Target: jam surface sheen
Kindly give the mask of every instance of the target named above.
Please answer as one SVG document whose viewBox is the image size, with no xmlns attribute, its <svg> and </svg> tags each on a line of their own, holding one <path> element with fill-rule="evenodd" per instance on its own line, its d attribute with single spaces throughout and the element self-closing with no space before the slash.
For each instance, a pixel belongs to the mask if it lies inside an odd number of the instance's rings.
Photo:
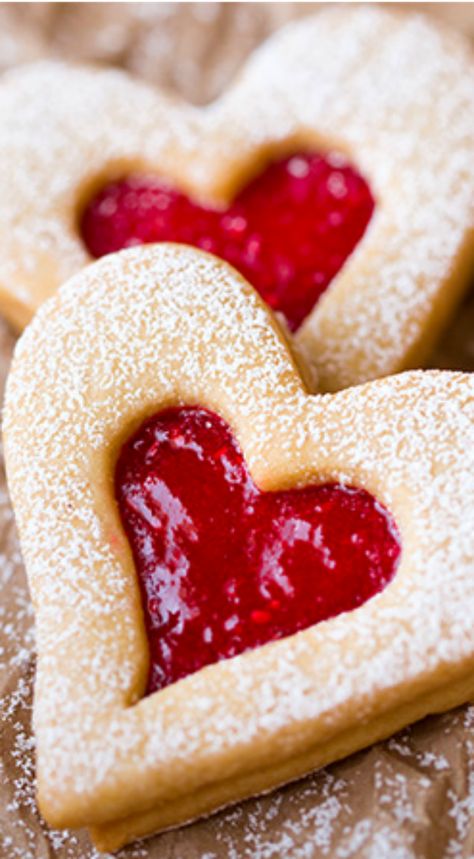
<svg viewBox="0 0 474 859">
<path fill-rule="evenodd" d="M 298 328 L 362 237 L 373 212 L 374 201 L 367 183 L 340 155 L 311 153 L 294 155 L 271 163 L 241 191 L 226 210 L 218 210 L 201 206 L 157 177 L 133 175 L 105 186 L 84 210 L 81 223 L 82 239 L 92 256 L 97 257 L 139 244 L 163 241 L 185 243 L 215 254 L 235 266 L 258 291 L 270 307 L 284 315 L 291 331 Z"/>
<path fill-rule="evenodd" d="M 401 551 L 397 530 L 389 513 L 366 491 L 328 484 L 274 492 L 261 492 L 252 480 L 241 451 L 227 424 L 214 413 L 199 407 L 173 407 L 149 419 L 123 446 L 115 472 L 116 494 L 122 521 L 131 545 L 140 584 L 150 650 L 148 694 L 208 665 L 283 637 L 358 606 L 382 590 L 394 576 Z"/>
</svg>

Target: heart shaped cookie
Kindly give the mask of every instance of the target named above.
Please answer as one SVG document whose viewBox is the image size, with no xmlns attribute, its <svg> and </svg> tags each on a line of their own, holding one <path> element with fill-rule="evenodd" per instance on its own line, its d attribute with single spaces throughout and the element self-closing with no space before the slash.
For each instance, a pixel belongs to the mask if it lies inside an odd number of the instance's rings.
<svg viewBox="0 0 474 859">
<path fill-rule="evenodd" d="M 224 255 L 257 287 L 272 306 L 285 314 L 307 359 L 315 364 L 322 388 L 330 390 L 390 373 L 423 361 L 463 290 L 473 266 L 473 213 L 474 65 L 469 47 L 460 39 L 417 16 L 406 16 L 375 8 L 330 9 L 283 30 L 256 52 L 225 96 L 203 110 L 179 104 L 122 74 L 47 63 L 9 73 L 0 88 L 0 295 L 6 315 L 21 327 L 44 299 L 97 253 L 148 239 L 183 240 Z"/>
<path fill-rule="evenodd" d="M 330 395 L 309 396 L 281 333 L 261 299 L 229 265 L 193 249 L 165 244 L 113 254 L 82 271 L 47 302 L 19 341 L 7 387 L 4 422 L 7 469 L 36 615 L 38 658 L 34 721 L 37 738 L 39 804 L 47 820 L 57 826 L 89 826 L 97 846 L 111 850 L 134 838 L 180 823 L 291 779 L 370 744 L 414 720 L 468 700 L 474 691 L 474 530 L 474 378 L 460 373 L 415 371 Z M 332 599 L 318 616 L 301 613 L 325 593 Z M 252 552 L 259 593 L 244 567 Z M 171 674 L 158 677 L 149 668 L 164 666 L 171 652 Z M 343 596 L 353 589 L 345 605 L 326 582 L 329 575 Z M 246 529 L 244 558 L 241 538 L 231 543 L 236 526 Z M 280 605 L 285 599 L 295 622 L 285 624 Z M 354 558 L 352 571 L 338 569 L 340 556 Z M 302 570 L 315 576 L 315 587 L 297 578 Z M 235 640 L 225 623 L 235 613 Z M 207 590 L 197 585 L 208 569 Z"/>
</svg>

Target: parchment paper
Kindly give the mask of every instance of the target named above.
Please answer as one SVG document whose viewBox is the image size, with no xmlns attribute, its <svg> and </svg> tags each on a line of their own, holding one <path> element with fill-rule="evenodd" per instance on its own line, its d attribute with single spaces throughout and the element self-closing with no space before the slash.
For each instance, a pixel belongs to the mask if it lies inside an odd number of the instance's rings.
<svg viewBox="0 0 474 859">
<path fill-rule="evenodd" d="M 121 852 L 122 859 L 276 859 L 315 859 L 320 857 L 382 859 L 474 859 L 474 707 L 466 707 L 445 715 L 429 718 L 389 740 L 269 796 L 246 802 L 206 820 L 133 846 Z M 221 90 L 247 54 L 270 31 L 290 18 L 308 13 L 315 4 L 122 4 L 0 4 L 0 69 L 41 56 L 55 55 L 119 64 L 152 81 L 171 87 L 195 102 L 205 102 Z M 33 619 L 2 467 L 0 481 L 0 859 L 94 859 L 97 855 L 85 834 L 52 832 L 39 818 L 34 799 L 34 744 L 30 729 L 32 681 L 35 669 Z M 433 357 L 432 366 L 474 370 L 474 293 L 465 303 Z M 474 4 L 439 4 L 433 11 L 474 36 Z M 15 338 L 0 320 L 0 384 L 2 391 Z"/>
</svg>

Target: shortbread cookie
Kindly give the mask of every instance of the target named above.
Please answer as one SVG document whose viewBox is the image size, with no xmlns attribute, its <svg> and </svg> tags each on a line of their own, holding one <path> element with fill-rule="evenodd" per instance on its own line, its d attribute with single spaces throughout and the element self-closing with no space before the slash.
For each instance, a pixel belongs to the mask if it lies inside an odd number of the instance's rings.
<svg viewBox="0 0 474 859">
<path fill-rule="evenodd" d="M 466 42 L 420 17 L 366 8 L 330 9 L 284 29 L 256 52 L 225 96 L 204 110 L 184 106 L 119 73 L 46 63 L 9 74 L 0 89 L 0 295 L 6 315 L 20 328 L 57 286 L 97 254 L 144 241 L 172 240 L 192 243 L 222 255 L 243 272 L 273 308 L 285 315 L 299 345 L 316 366 L 322 388 L 331 390 L 422 363 L 468 281 L 473 265 L 473 220 L 474 62 Z"/>
<path fill-rule="evenodd" d="M 468 701 L 474 692 L 474 531 L 474 376 L 437 371 L 408 373 L 330 395 L 308 396 L 273 316 L 249 285 L 227 264 L 193 249 L 164 244 L 110 255 L 77 275 L 45 304 L 18 343 L 7 388 L 4 423 L 8 478 L 36 613 L 38 660 L 34 718 L 38 758 L 38 798 L 43 815 L 53 826 L 89 827 L 98 847 L 107 850 L 285 782 L 361 748 L 428 714 Z"/>
</svg>

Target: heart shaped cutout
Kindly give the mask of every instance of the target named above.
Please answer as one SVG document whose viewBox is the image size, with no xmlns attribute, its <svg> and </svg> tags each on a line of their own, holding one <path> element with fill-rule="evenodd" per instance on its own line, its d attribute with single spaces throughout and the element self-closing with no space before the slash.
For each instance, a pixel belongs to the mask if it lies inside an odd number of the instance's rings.
<svg viewBox="0 0 474 859">
<path fill-rule="evenodd" d="M 141 587 L 150 651 L 149 693 L 211 664 L 288 635 L 363 604 L 386 586 L 394 574 L 401 549 L 391 517 L 368 493 L 338 485 L 315 486 L 264 494 L 254 483 L 237 444 L 225 422 L 207 409 L 183 407 L 170 409 L 148 420 L 122 448 L 116 471 L 116 495 L 124 527 L 131 544 Z"/>
<path fill-rule="evenodd" d="M 53 826 L 88 826 L 101 849 L 114 849 L 138 836 L 175 825 L 291 779 L 370 744 L 421 717 L 470 700 L 474 692 L 474 529 L 474 376 L 457 373 L 407 373 L 330 395 L 308 396 L 279 327 L 255 291 L 227 264 L 191 248 L 163 244 L 124 251 L 100 260 L 75 277 L 42 309 L 19 341 L 8 382 L 4 414 L 5 450 L 9 483 L 35 608 L 38 655 L 34 718 L 37 741 L 38 797 L 43 814 Z M 229 425 L 259 492 L 294 492 L 318 484 L 352 486 L 371 495 L 392 514 L 400 535 L 401 553 L 396 574 L 384 589 L 356 608 L 269 643 L 205 667 L 147 696 L 150 656 L 136 567 L 114 495 L 114 476 L 122 447 L 152 416 L 180 407 L 210 409 Z"/>
<path fill-rule="evenodd" d="M 140 244 L 167 241 L 189 244 L 215 254 L 235 266 L 258 291 L 271 308 L 282 313 L 291 331 L 297 330 L 362 237 L 373 211 L 374 202 L 367 184 L 341 156 L 324 157 L 320 155 L 302 153 L 271 163 L 241 191 L 227 209 L 204 207 L 162 181 L 151 177 L 133 177 L 108 185 L 87 205 L 81 220 L 81 232 L 89 252 L 95 257 Z"/>
<path fill-rule="evenodd" d="M 273 306 L 281 306 L 294 329 L 299 350 L 314 366 L 321 390 L 335 390 L 426 362 L 437 337 L 469 282 L 474 267 L 472 146 L 474 106 L 474 66 L 470 45 L 418 15 L 404 15 L 375 7 L 327 9 L 278 33 L 253 55 L 225 96 L 202 110 L 183 105 L 120 73 L 45 63 L 6 74 L 0 86 L 0 300 L 4 313 L 21 328 L 44 299 L 53 294 L 60 284 L 92 260 L 82 240 L 80 225 L 84 208 L 104 186 L 124 177 L 156 175 L 205 208 L 228 207 L 240 189 L 273 159 L 297 152 L 341 153 L 363 176 L 376 202 L 375 212 L 361 240 L 318 301 L 314 293 L 294 310 L 266 295 Z M 250 270 L 242 269 L 259 288 Z"/>
</svg>

